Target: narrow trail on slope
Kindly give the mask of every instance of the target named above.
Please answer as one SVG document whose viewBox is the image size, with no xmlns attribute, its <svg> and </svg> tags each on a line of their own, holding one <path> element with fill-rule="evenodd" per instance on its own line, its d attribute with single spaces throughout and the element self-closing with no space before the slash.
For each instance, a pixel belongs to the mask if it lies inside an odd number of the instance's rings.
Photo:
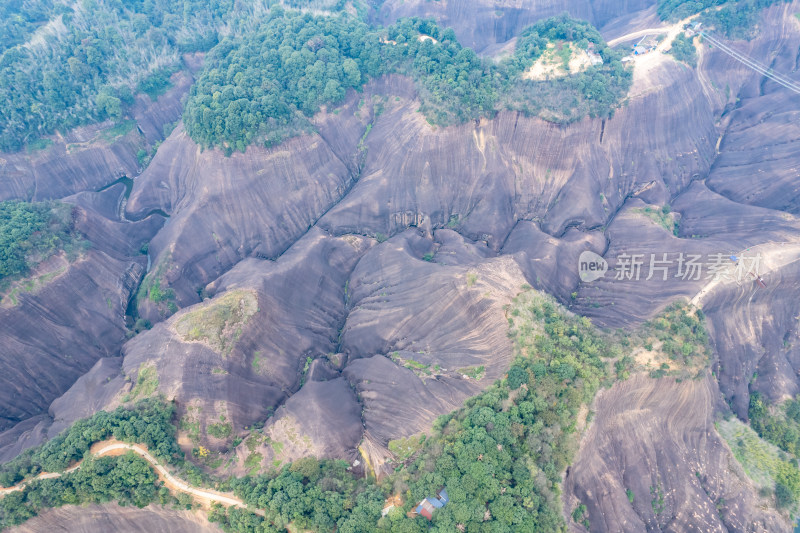
<svg viewBox="0 0 800 533">
<path fill-rule="evenodd" d="M 667 34 L 662 43 L 670 44 L 677 34 L 682 32 L 684 25 L 700 15 L 695 14 L 676 22 L 672 24 L 666 24 L 663 26 L 638 30 L 612 39 L 607 42 L 608 46 L 612 47 L 620 43 L 649 35 L 662 34 Z"/>
<path fill-rule="evenodd" d="M 778 243 L 776 242 L 770 242 L 752 246 L 735 254 L 738 257 L 748 253 L 752 256 L 753 252 L 760 256 L 760 265 L 764 269 L 760 272 L 756 272 L 753 274 L 762 276 L 774 271 L 776 271 L 792 263 L 800 261 L 800 247 L 797 243 L 789 242 Z M 707 283 L 689 302 L 694 306 L 702 308 L 705 299 L 721 285 L 726 285 L 730 286 L 732 282 L 726 282 L 721 278 L 714 278 Z M 750 273 L 746 274 L 746 282 L 753 282 L 755 277 L 748 277 Z"/>
<path fill-rule="evenodd" d="M 199 489 L 172 475 L 144 446 L 137 444 L 129 444 L 112 439 L 95 443 L 91 448 L 92 457 L 113 456 L 119 456 L 131 451 L 145 459 L 154 469 L 158 477 L 171 492 L 177 492 L 191 495 L 196 501 L 206 508 L 210 507 L 214 503 L 218 503 L 226 507 L 236 507 L 245 509 L 262 517 L 266 515 L 262 510 L 249 508 L 245 502 L 229 493 L 223 493 L 208 489 Z M 38 480 L 58 478 L 65 474 L 76 471 L 81 467 L 82 460 L 61 473 L 42 473 L 35 477 L 8 488 L 0 488 L 0 497 L 10 493 L 23 490 L 27 485 Z"/>
</svg>

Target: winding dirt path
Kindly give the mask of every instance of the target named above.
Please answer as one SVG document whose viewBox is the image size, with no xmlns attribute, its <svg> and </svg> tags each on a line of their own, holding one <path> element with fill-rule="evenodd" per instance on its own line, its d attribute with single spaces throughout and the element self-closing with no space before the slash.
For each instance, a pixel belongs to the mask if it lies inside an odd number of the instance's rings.
<svg viewBox="0 0 800 533">
<path fill-rule="evenodd" d="M 158 477 L 171 492 L 188 494 L 203 507 L 208 508 L 214 503 L 218 503 L 226 507 L 236 507 L 248 510 L 261 516 L 265 515 L 263 510 L 249 508 L 246 503 L 229 493 L 224 493 L 208 489 L 196 488 L 184 481 L 172 475 L 166 467 L 150 454 L 146 447 L 138 444 L 130 444 L 111 439 L 95 443 L 90 450 L 93 457 L 112 456 L 119 456 L 131 451 L 145 459 L 154 469 Z M 39 480 L 56 478 L 79 469 L 82 462 L 79 462 L 61 473 L 42 473 L 35 477 L 8 488 L 0 488 L 0 497 L 12 492 L 23 490 L 29 483 Z"/>
<path fill-rule="evenodd" d="M 668 42 L 668 44 L 676 37 L 678 33 L 682 32 L 684 25 L 700 15 L 696 14 L 690 16 L 675 23 L 653 28 L 648 28 L 632 32 L 612 39 L 607 42 L 608 46 L 613 46 L 619 43 L 648 35 L 663 34 L 667 33 L 667 37 L 662 42 Z"/>
<path fill-rule="evenodd" d="M 762 276 L 782 268 L 792 263 L 800 261 L 800 244 L 791 242 L 771 242 L 753 246 L 734 255 L 751 257 L 756 254 L 760 255 L 760 264 L 757 274 Z M 721 285 L 731 285 L 734 281 L 727 281 L 720 278 L 710 280 L 689 302 L 694 306 L 702 308 L 705 298 Z M 753 283 L 754 277 L 747 277 L 743 282 Z"/>
</svg>

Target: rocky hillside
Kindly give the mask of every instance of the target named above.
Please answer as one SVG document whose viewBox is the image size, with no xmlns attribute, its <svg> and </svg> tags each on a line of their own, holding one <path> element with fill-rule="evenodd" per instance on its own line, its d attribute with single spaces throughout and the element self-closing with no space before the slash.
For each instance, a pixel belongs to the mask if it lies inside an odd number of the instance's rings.
<svg viewBox="0 0 800 533">
<path fill-rule="evenodd" d="M 0 154 L 0 199 L 61 199 L 76 206 L 76 227 L 93 245 L 81 258 L 51 268 L 56 274 L 0 305 L 0 459 L 5 461 L 57 434 L 78 419 L 158 394 L 176 403 L 180 445 L 207 472 L 219 475 L 257 473 L 309 456 L 345 459 L 359 473 L 387 475 L 398 465 L 397 442 L 429 431 L 437 417 L 451 412 L 507 374 L 515 356 L 508 334 L 508 306 L 525 285 L 550 294 L 573 312 L 604 328 L 633 331 L 676 300 L 690 301 L 706 313 L 712 357 L 696 379 L 653 376 L 649 366 L 598 394 L 563 484 L 563 513 L 571 531 L 789 531 L 789 522 L 751 482 L 713 423 L 729 411 L 746 422 L 752 391 L 776 404 L 800 393 L 798 341 L 800 230 L 797 183 L 800 142 L 800 97 L 698 40 L 697 69 L 659 52 L 633 67 L 633 84 L 623 104 L 610 118 L 589 118 L 561 126 L 510 109 L 459 125 L 434 127 L 422 114 L 419 87 L 401 73 L 383 76 L 348 94 L 342 104 L 314 115 L 310 131 L 271 147 L 253 145 L 231 155 L 195 144 L 179 119 L 192 79 L 191 69 L 174 74 L 171 88 L 156 100 L 138 99 L 129 129 L 108 136 L 109 124 L 87 126 L 56 137 L 42 152 Z M 490 56 L 535 20 L 566 10 L 595 24 L 609 39 L 659 24 L 652 1 L 594 2 L 588 4 L 385 1 L 368 13 L 374 22 L 389 23 L 406 16 L 429 16 L 454 29 L 462 43 Z M 18 529 L 39 532 L 69 520 L 77 532 L 116 528 L 216 530 L 193 514 L 103 505 L 78 514 L 71 508 L 49 511 Z M 767 8 L 755 39 L 735 42 L 736 48 L 797 80 L 800 61 L 799 1 Z M 759 258 L 758 272 L 727 283 L 681 275 L 676 258 L 681 256 Z M 590 284 L 578 277 L 579 256 L 588 249 L 619 270 L 632 253 L 645 258 L 640 276 L 617 279 L 613 270 Z M 650 256 L 670 259 L 670 271 L 648 272 Z M 571 514 L 583 504 L 584 522 Z"/>
</svg>

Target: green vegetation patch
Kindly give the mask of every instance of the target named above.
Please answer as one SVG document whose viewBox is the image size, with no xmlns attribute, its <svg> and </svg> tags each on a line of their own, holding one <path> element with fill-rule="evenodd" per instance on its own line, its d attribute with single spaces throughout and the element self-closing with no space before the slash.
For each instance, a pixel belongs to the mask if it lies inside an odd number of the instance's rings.
<svg viewBox="0 0 800 533">
<path fill-rule="evenodd" d="M 264 359 L 262 356 L 262 352 L 260 350 L 253 353 L 253 358 L 251 364 L 252 370 L 256 373 L 261 373 L 261 364 Z"/>
<path fill-rule="evenodd" d="M 660 485 L 650 487 L 651 501 L 651 507 L 655 515 L 659 515 L 664 511 L 665 507 L 665 501 L 663 491 L 661 485 Z"/>
<path fill-rule="evenodd" d="M 681 33 L 676 36 L 671 45 L 670 52 L 675 58 L 677 60 L 685 63 L 694 68 L 697 64 L 697 53 L 692 38 L 686 37 L 685 33 Z"/>
<path fill-rule="evenodd" d="M 668 306 L 659 316 L 643 325 L 642 334 L 647 337 L 651 336 L 662 342 L 661 350 L 672 360 L 681 361 L 687 364 L 693 359 L 698 357 L 705 363 L 710 355 L 709 340 L 708 334 L 705 328 L 705 316 L 701 310 L 693 308 L 681 302 L 676 302 Z"/>
<path fill-rule="evenodd" d="M 662 20 L 677 21 L 698 13 L 710 7 L 717 6 L 724 3 L 727 0 L 658 0 L 657 13 Z"/>
<path fill-rule="evenodd" d="M 95 0 L 89 4 L 48 0 L 13 0 L 0 3 L 0 113 L 0 151 L 15 151 L 37 137 L 108 119 L 120 121 L 130 112 L 136 92 L 141 91 L 152 96 L 164 91 L 164 74 L 181 66 L 181 53 L 211 49 L 218 41 L 218 29 L 225 25 L 227 31 L 240 26 L 242 20 L 253 16 L 250 6 L 238 6 L 227 0 L 175 0 L 129 1 Z"/>
<path fill-rule="evenodd" d="M 63 250 L 71 258 L 86 248 L 88 244 L 74 228 L 72 217 L 74 208 L 68 205 L 54 202 L 31 203 L 19 201 L 2 201 L 0 205 L 0 289 L 7 287 L 10 281 L 28 275 L 31 270 L 54 254 Z"/>
<path fill-rule="evenodd" d="M 781 405 L 771 405 L 757 392 L 753 392 L 750 397 L 748 415 L 752 428 L 763 438 L 796 458 L 800 458 L 800 396 L 794 399 L 789 399 Z"/>
<path fill-rule="evenodd" d="M 398 461 L 404 462 L 421 448 L 425 441 L 426 437 L 423 433 L 419 435 L 411 436 L 406 438 L 402 438 L 390 441 L 388 445 L 389 450 L 393 453 Z"/>
<path fill-rule="evenodd" d="M 184 118 L 187 130 L 194 140 L 205 146 L 215 145 L 243 151 L 255 139 L 274 144 L 296 132 L 311 128 L 307 118 L 316 113 L 320 106 L 342 101 L 348 87 L 360 87 L 369 75 L 375 76 L 383 72 L 387 59 L 381 54 L 378 34 L 359 21 L 346 17 L 322 17 L 274 10 L 257 31 L 241 39 L 224 41 L 206 58 L 207 66 L 192 89 Z"/>
<path fill-rule="evenodd" d="M 419 370 L 424 370 L 422 371 L 428 370 L 430 365 L 410 359 L 405 360 L 404 365 L 408 368 Z"/>
<path fill-rule="evenodd" d="M 179 428 L 187 433 L 187 436 L 192 443 L 199 446 L 200 440 L 200 407 L 196 405 L 187 405 L 187 411 L 181 418 L 179 422 Z"/>
<path fill-rule="evenodd" d="M 165 93 L 170 86 L 170 78 L 172 73 L 175 72 L 176 68 L 163 68 L 154 72 L 139 82 L 137 89 L 138 92 L 146 94 L 154 101 L 160 96 Z"/>
<path fill-rule="evenodd" d="M 674 215 L 671 214 L 671 209 L 669 205 L 666 205 L 660 208 L 656 208 L 649 206 L 642 208 L 635 208 L 634 212 L 641 214 L 677 237 L 678 231 L 678 225 L 675 220 Z"/>
<path fill-rule="evenodd" d="M 506 83 L 503 106 L 539 116 L 546 120 L 558 123 L 569 123 L 585 117 L 608 117 L 613 115 L 615 109 L 626 96 L 632 80 L 632 72 L 621 63 L 622 53 L 609 48 L 597 30 L 588 23 L 562 15 L 537 22 L 519 35 L 514 54 L 500 66 L 501 71 L 505 70 Z M 523 75 L 548 49 L 550 45 L 562 51 L 564 62 L 569 61 L 566 54 L 575 52 L 602 59 L 601 64 L 591 64 L 582 71 L 552 80 L 525 80 Z"/>
<path fill-rule="evenodd" d="M 589 530 L 590 524 L 588 518 L 586 505 L 581 503 L 574 509 L 571 515 L 573 521 L 582 525 Z"/>
<path fill-rule="evenodd" d="M 725 2 L 719 1 L 720 9 L 709 9 L 702 13 L 700 17 L 706 27 L 713 27 L 716 33 L 720 33 L 731 39 L 750 39 L 757 36 L 761 13 L 764 9 L 785 0 L 737 0 Z"/>
<path fill-rule="evenodd" d="M 482 379 L 485 374 L 485 367 L 482 365 L 478 366 L 466 367 L 456 371 L 459 373 L 465 375 L 470 378 L 476 380 Z"/>
<path fill-rule="evenodd" d="M 795 462 L 787 460 L 784 453 L 775 446 L 761 439 L 755 431 L 734 417 L 727 420 L 723 420 L 716 423 L 717 430 L 728 444 L 737 460 L 741 465 L 748 476 L 763 492 L 774 491 L 776 506 L 781 509 L 791 509 L 796 511 L 800 497 L 800 473 Z"/>
<path fill-rule="evenodd" d="M 35 293 L 40 289 L 47 285 L 56 278 L 68 270 L 65 266 L 43 274 L 34 276 L 30 276 L 14 283 L 11 283 L 10 288 L 5 296 L 0 295 L 0 300 L 5 305 L 9 303 L 14 307 L 19 303 L 18 296 L 23 293 Z"/>
<path fill-rule="evenodd" d="M 248 472 L 249 475 L 253 475 L 260 470 L 262 459 L 263 461 L 263 454 L 256 452 L 251 452 L 247 457 L 244 462 L 244 466 Z"/>
<path fill-rule="evenodd" d="M 137 305 L 141 305 L 144 300 L 148 300 L 158 305 L 160 311 L 163 315 L 175 313 L 178 309 L 175 299 L 176 299 L 173 288 L 163 288 L 162 286 L 165 282 L 164 278 L 170 264 L 171 256 L 169 253 L 160 259 L 156 267 L 149 272 L 140 285 L 137 294 Z"/>
<path fill-rule="evenodd" d="M 77 505 L 115 501 L 122 505 L 131 504 L 141 508 L 158 500 L 158 490 L 155 483 L 157 479 L 155 472 L 147 461 L 131 452 L 117 457 L 86 458 L 80 469 L 58 478 L 39 480 L 28 485 L 21 491 L 8 494 L 0 499 L 0 529 L 20 524 L 46 508 L 52 508 L 67 505 Z"/>
<path fill-rule="evenodd" d="M 136 121 L 131 119 L 127 120 L 124 120 L 116 124 L 110 128 L 102 131 L 100 137 L 107 142 L 111 143 L 120 137 L 127 135 L 130 132 L 136 127 Z"/>
<path fill-rule="evenodd" d="M 42 151 L 54 144 L 52 140 L 47 138 L 40 138 L 31 142 L 26 145 L 26 149 L 28 153 L 33 153 L 38 151 Z"/>
<path fill-rule="evenodd" d="M 141 364 L 138 371 L 135 387 L 125 396 L 124 401 L 126 402 L 138 399 L 151 397 L 157 390 L 159 383 L 158 373 L 155 363 L 151 362 Z"/>
<path fill-rule="evenodd" d="M 262 454 L 256 451 L 258 447 L 263 441 L 263 437 L 256 434 L 252 434 L 245 440 L 244 444 L 249 452 L 244 462 L 244 466 L 247 470 L 249 475 L 253 475 L 260 470 L 263 458 Z"/>
<path fill-rule="evenodd" d="M 215 423 L 209 424 L 207 428 L 207 433 L 212 436 L 219 439 L 226 439 L 230 437 L 233 431 L 233 427 L 231 423 L 227 421 L 225 415 L 220 415 L 220 423 Z"/>
<path fill-rule="evenodd" d="M 198 309 L 185 313 L 175 324 L 176 331 L 185 341 L 204 342 L 223 356 L 227 356 L 243 333 L 243 329 L 251 317 L 257 312 L 258 306 L 257 298 L 254 292 L 245 290 L 233 290 L 200 305 Z"/>
<path fill-rule="evenodd" d="M 754 36 L 758 27 L 759 17 L 762 10 L 783 0 L 659 0 L 657 10 L 659 17 L 663 20 L 678 21 L 696 14 L 702 14 L 699 18 L 707 28 L 712 27 L 715 32 L 721 33 L 729 38 L 742 39 L 748 39 Z"/>
<path fill-rule="evenodd" d="M 62 472 L 72 464 L 82 459 L 93 443 L 112 438 L 131 443 L 137 443 L 145 445 L 153 456 L 170 463 L 175 464 L 181 455 L 180 450 L 175 440 L 175 428 L 170 421 L 174 413 L 174 406 L 149 399 L 140 401 L 132 409 L 119 408 L 111 412 L 102 411 L 87 419 L 80 420 L 55 438 L 40 446 L 26 451 L 13 460 L 0 466 L 0 486 L 7 487 L 44 472 Z"/>
</svg>

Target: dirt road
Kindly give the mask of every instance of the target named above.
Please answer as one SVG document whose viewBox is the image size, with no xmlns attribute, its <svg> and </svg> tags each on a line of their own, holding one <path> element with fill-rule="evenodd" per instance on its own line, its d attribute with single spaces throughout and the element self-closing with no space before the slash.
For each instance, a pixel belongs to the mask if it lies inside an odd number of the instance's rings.
<svg viewBox="0 0 800 533">
<path fill-rule="evenodd" d="M 237 507 L 248 510 L 247 504 L 229 493 L 223 493 L 207 489 L 196 488 L 171 474 L 164 465 L 160 464 L 156 458 L 151 455 L 145 447 L 137 444 L 130 444 L 114 440 L 108 440 L 96 443 L 92 446 L 91 451 L 93 457 L 111 456 L 119 456 L 131 451 L 142 457 L 153 466 L 159 478 L 172 493 L 182 493 L 191 495 L 196 502 L 206 508 L 210 507 L 212 503 L 218 503 L 226 507 Z M 12 492 L 23 490 L 27 484 L 39 480 L 57 478 L 67 473 L 80 469 L 81 461 L 61 473 L 43 473 L 29 480 L 21 482 L 13 487 L 5 488 L 0 488 L 0 497 Z M 264 512 L 257 509 L 248 509 L 254 513 L 264 517 Z"/>
<path fill-rule="evenodd" d="M 647 72 L 666 59 L 664 52 L 670 48 L 673 41 L 677 35 L 683 31 L 684 26 L 699 15 L 693 15 L 673 24 L 655 28 L 651 28 L 635 31 L 608 41 L 608 46 L 614 46 L 623 42 L 643 37 L 646 35 L 665 35 L 664 39 L 660 42 L 652 52 L 646 54 L 631 56 L 632 60 L 636 67 L 634 71 L 634 75 L 641 75 Z"/>
</svg>

